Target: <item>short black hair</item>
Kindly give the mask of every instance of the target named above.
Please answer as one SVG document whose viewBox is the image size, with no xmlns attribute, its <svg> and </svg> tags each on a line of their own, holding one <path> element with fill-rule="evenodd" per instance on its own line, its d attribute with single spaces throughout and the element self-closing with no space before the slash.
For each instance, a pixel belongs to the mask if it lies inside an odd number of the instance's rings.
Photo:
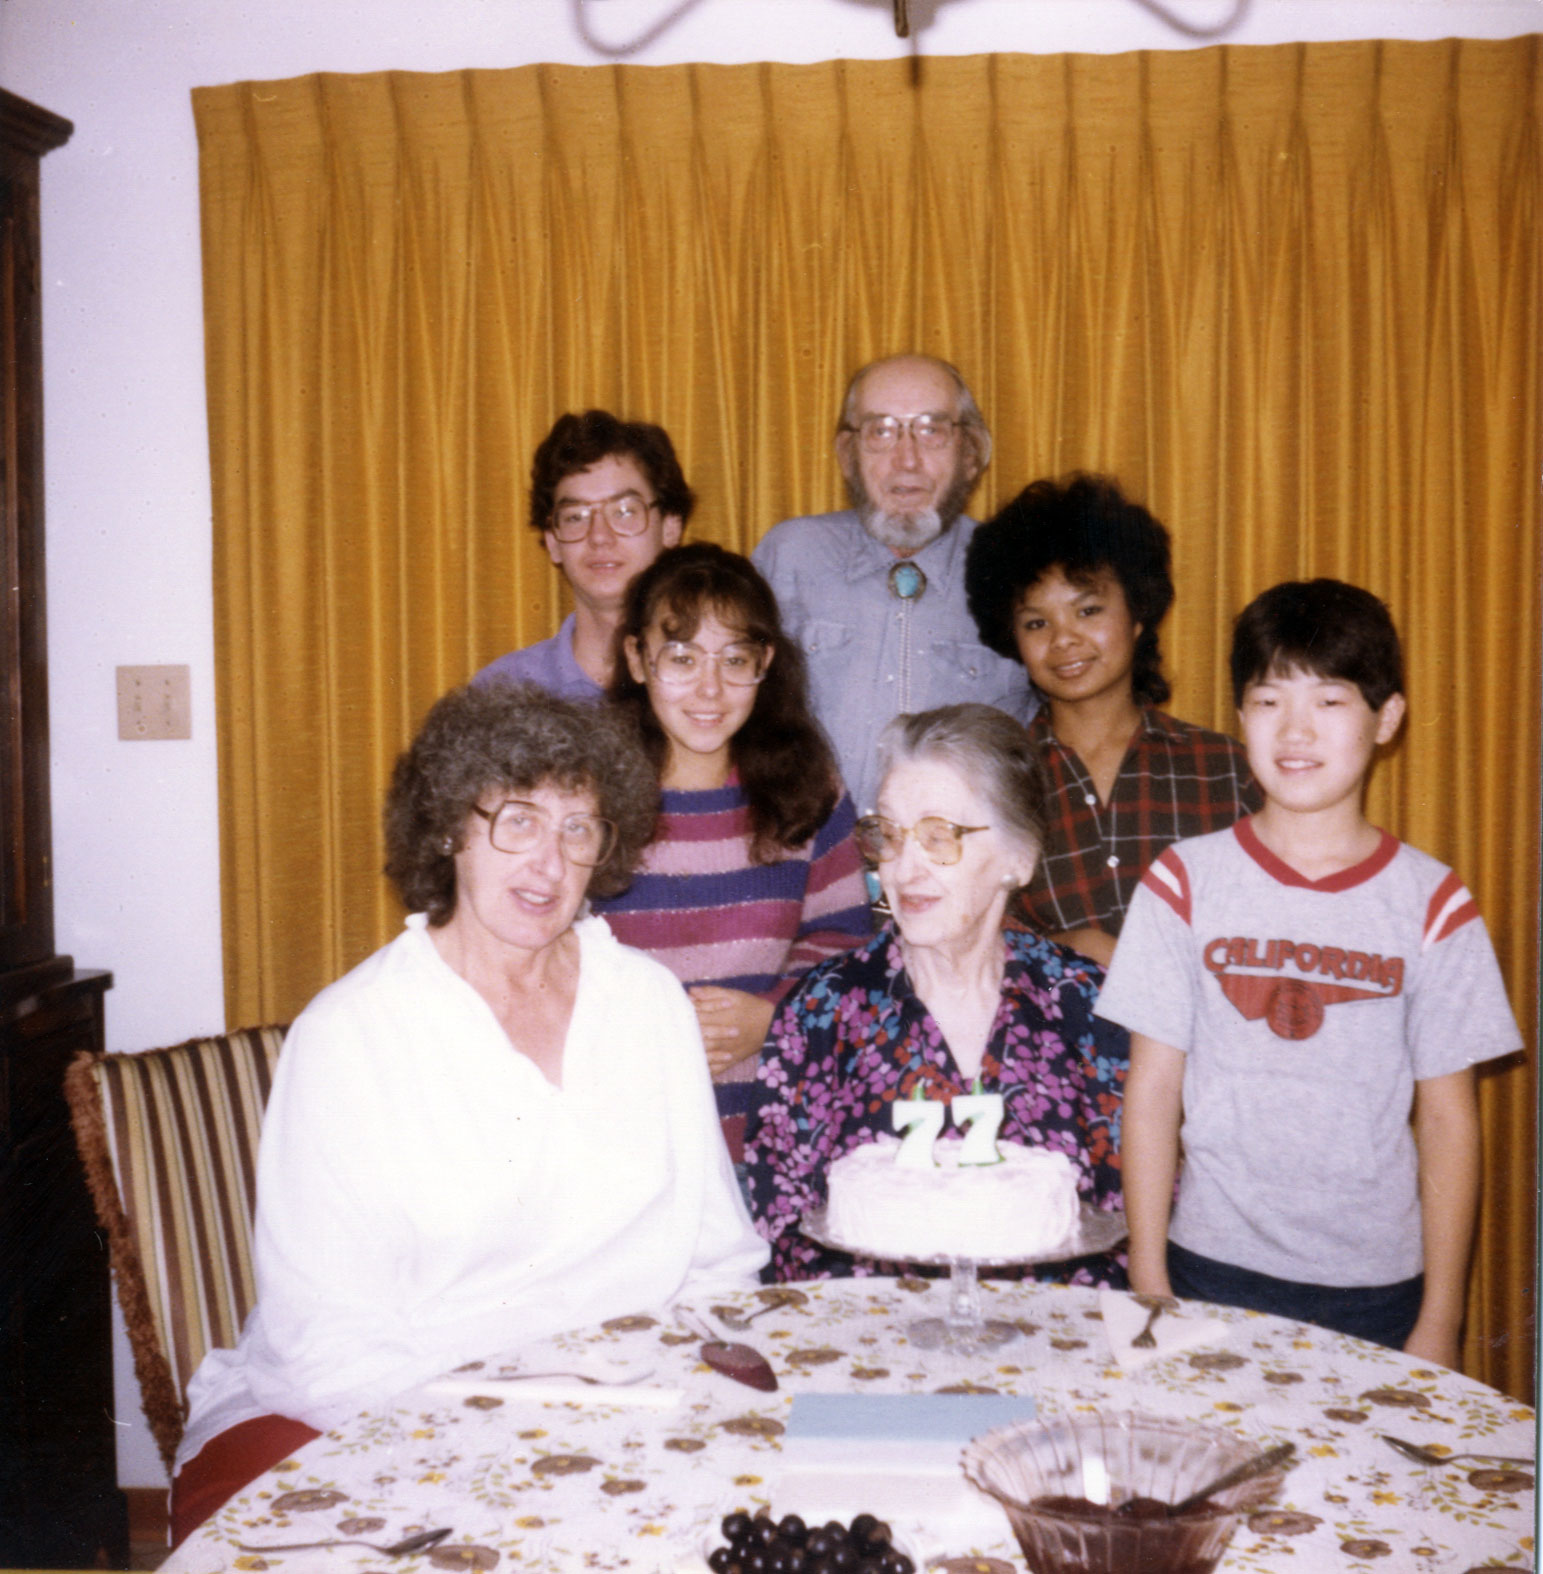
<svg viewBox="0 0 1543 1574">
<path fill-rule="evenodd" d="M 1354 683 L 1371 709 L 1377 712 L 1393 695 L 1404 693 L 1403 660 L 1398 632 L 1387 606 L 1369 591 L 1333 578 L 1321 578 L 1280 583 L 1259 595 L 1241 612 L 1234 625 L 1230 666 L 1235 704 L 1241 708 L 1246 687 L 1276 674 L 1301 671 L 1329 679 Z"/>
<path fill-rule="evenodd" d="M 1086 586 L 1105 573 L 1120 584 L 1133 620 L 1141 625 L 1133 657 L 1132 688 L 1138 702 L 1162 705 L 1172 692 L 1161 670 L 1159 627 L 1174 599 L 1169 532 L 1145 507 L 1126 498 L 1113 478 L 1077 472 L 1060 480 L 1043 479 L 1033 482 L 976 531 L 968 549 L 965 582 L 967 601 L 983 643 L 1005 657 L 1021 661 L 1014 631 L 1015 615 L 1024 591 L 1057 568 L 1070 583 Z"/>
<path fill-rule="evenodd" d="M 678 517 L 684 526 L 689 520 L 696 499 L 684 476 L 670 437 L 662 427 L 648 422 L 624 421 L 607 411 L 592 409 L 579 414 L 570 412 L 560 416 L 532 458 L 529 525 L 539 533 L 550 527 L 558 487 L 564 479 L 613 456 L 633 459 L 653 489 L 663 515 Z"/>
</svg>

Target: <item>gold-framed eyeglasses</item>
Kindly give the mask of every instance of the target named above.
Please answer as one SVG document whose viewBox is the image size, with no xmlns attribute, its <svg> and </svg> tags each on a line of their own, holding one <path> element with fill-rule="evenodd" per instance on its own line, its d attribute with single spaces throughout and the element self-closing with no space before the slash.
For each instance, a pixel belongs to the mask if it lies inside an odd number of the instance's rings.
<svg viewBox="0 0 1543 1574">
<path fill-rule="evenodd" d="M 747 641 L 730 643 L 717 652 L 709 652 L 690 642 L 670 641 L 648 658 L 650 668 L 661 685 L 673 688 L 683 688 L 693 686 L 710 666 L 715 667 L 722 682 L 728 686 L 745 687 L 757 685 L 764 679 L 770 662 L 770 650 L 758 641 Z"/>
<path fill-rule="evenodd" d="M 922 817 L 912 827 L 902 827 L 878 814 L 871 814 L 858 819 L 855 830 L 858 846 L 865 857 L 876 863 L 891 861 L 898 857 L 907 836 L 914 837 L 923 854 L 934 864 L 951 865 L 958 863 L 962 855 L 964 836 L 985 830 L 986 826 L 964 826 L 937 816 Z"/>
<path fill-rule="evenodd" d="M 902 417 L 891 415 L 871 414 L 844 429 L 856 432 L 861 447 L 868 452 L 886 452 L 895 448 L 903 435 L 909 435 L 920 449 L 937 451 L 949 447 L 961 423 L 952 417 L 930 414 Z"/>
<path fill-rule="evenodd" d="M 573 814 L 557 820 L 539 805 L 526 801 L 510 799 L 491 812 L 475 804 L 472 810 L 488 822 L 489 841 L 496 851 L 512 854 L 528 852 L 554 833 L 565 857 L 570 863 L 584 867 L 594 867 L 604 862 L 616 844 L 617 828 L 612 821 L 595 815 Z"/>
<path fill-rule="evenodd" d="M 588 535 L 597 514 L 602 517 L 613 532 L 621 536 L 637 536 L 647 528 L 652 511 L 660 506 L 657 501 L 645 500 L 635 492 L 630 491 L 594 504 L 562 504 L 551 515 L 550 528 L 559 541 L 570 543 L 581 541 Z"/>
</svg>

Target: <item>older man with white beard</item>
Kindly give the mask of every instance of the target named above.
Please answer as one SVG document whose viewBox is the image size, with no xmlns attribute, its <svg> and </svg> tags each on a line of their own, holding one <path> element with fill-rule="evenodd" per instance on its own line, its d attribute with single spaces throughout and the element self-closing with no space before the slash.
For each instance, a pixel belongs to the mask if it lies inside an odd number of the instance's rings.
<svg viewBox="0 0 1543 1574">
<path fill-rule="evenodd" d="M 994 705 L 1027 722 L 1039 704 L 1020 667 L 982 646 L 964 596 L 965 553 L 977 522 L 963 515 L 964 505 L 991 457 L 991 435 L 970 391 L 953 365 L 910 353 L 877 361 L 855 373 L 847 392 L 834 444 L 852 506 L 846 511 L 786 520 L 774 527 L 755 548 L 752 558 L 776 591 L 786 627 L 807 653 L 816 711 L 836 750 L 845 780 L 860 813 L 874 809 L 877 783 L 874 753 L 877 736 L 893 715 L 968 700 Z"/>
</svg>

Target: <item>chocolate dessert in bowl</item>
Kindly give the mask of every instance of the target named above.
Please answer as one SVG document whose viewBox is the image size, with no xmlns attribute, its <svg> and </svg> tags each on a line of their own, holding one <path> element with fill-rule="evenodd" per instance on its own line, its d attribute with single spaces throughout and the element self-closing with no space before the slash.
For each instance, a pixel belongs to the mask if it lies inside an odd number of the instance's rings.
<svg viewBox="0 0 1543 1574">
<path fill-rule="evenodd" d="M 1267 1445 L 1213 1426 L 1141 1414 L 1090 1412 L 1076 1416 L 1001 1428 L 971 1442 L 961 1458 L 966 1476 L 1003 1506 L 1031 1574 L 1212 1574 L 1242 1515 L 1274 1497 L 1282 1480 L 1281 1466 L 1211 1493 L 1201 1502 L 1175 1513 L 1173 1508 L 1235 1468 L 1254 1460 Z"/>
</svg>

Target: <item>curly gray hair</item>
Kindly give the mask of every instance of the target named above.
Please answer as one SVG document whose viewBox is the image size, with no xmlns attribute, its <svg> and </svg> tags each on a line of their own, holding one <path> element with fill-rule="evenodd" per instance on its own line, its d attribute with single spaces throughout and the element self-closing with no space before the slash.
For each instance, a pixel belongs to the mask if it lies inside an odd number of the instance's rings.
<svg viewBox="0 0 1543 1574">
<path fill-rule="evenodd" d="M 594 793 L 598 814 L 618 827 L 615 847 L 589 878 L 589 893 L 607 897 L 624 889 L 653 833 L 659 801 L 657 779 L 631 727 L 603 706 L 558 698 L 533 685 L 492 682 L 453 689 L 434 704 L 412 744 L 397 759 L 385 806 L 386 872 L 409 911 L 423 911 L 436 928 L 449 920 L 456 904 L 454 855 L 472 810 L 491 792 L 527 792 L 542 786 Z"/>
</svg>

